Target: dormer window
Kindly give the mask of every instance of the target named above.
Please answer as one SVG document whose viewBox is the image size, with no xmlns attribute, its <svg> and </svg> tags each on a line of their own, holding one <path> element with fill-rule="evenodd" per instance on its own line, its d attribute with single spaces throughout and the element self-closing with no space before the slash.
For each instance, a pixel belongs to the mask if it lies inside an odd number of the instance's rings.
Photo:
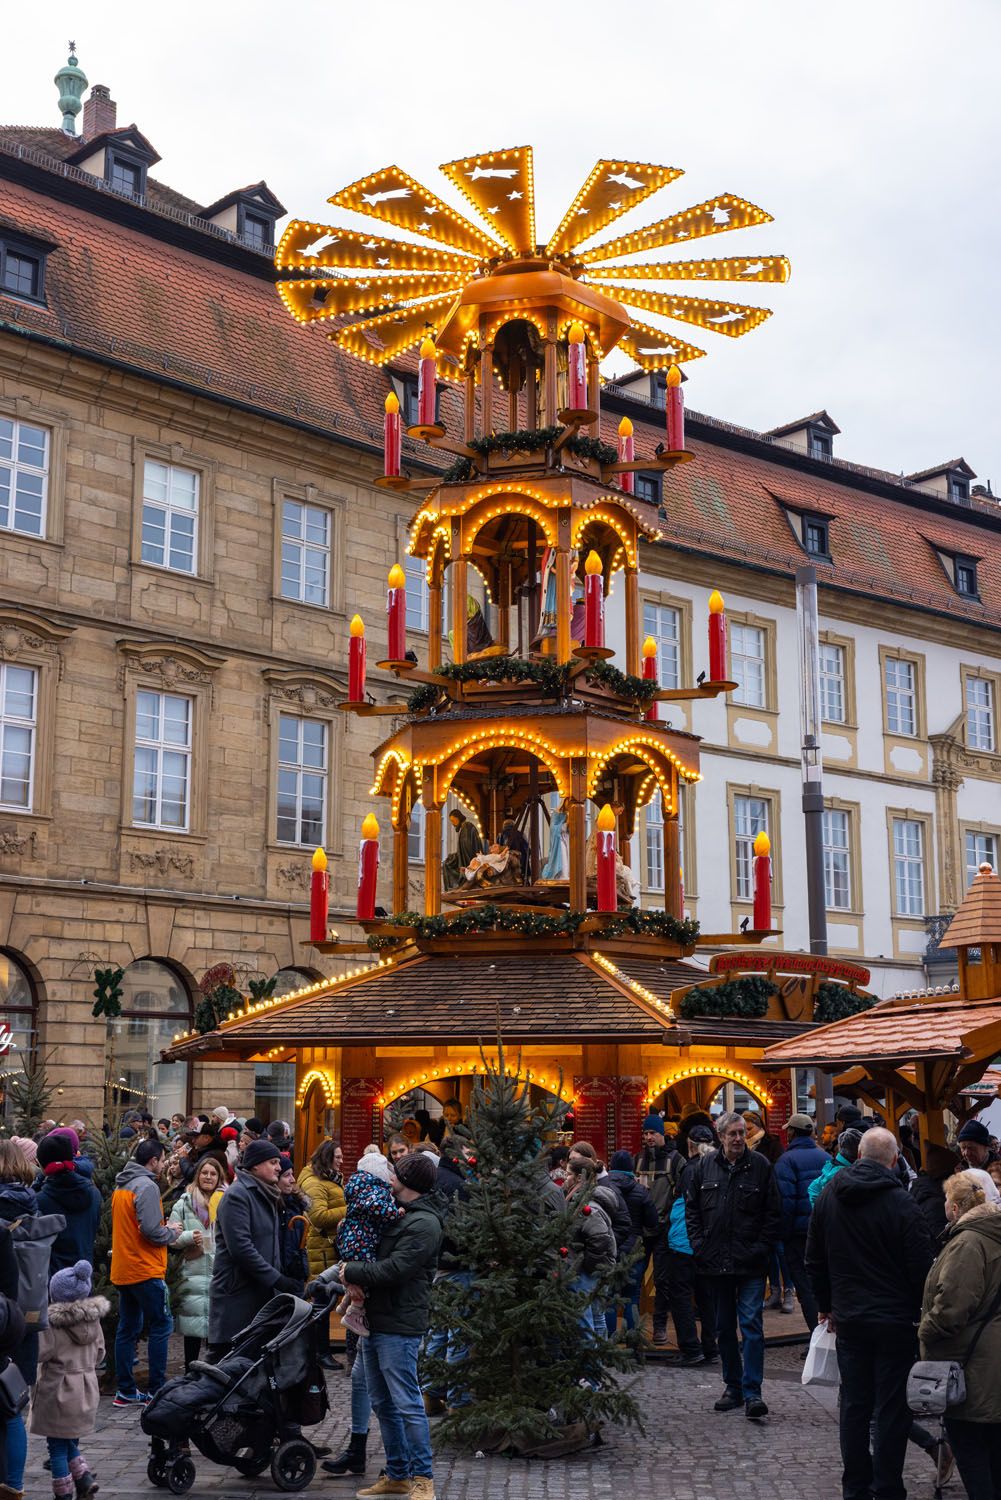
<svg viewBox="0 0 1001 1500">
<path fill-rule="evenodd" d="M 957 593 L 964 597 L 973 598 L 979 598 L 976 558 L 957 556 L 954 561 L 955 585 Z"/>
<path fill-rule="evenodd" d="M 636 498 L 653 504 L 659 504 L 662 495 L 661 476 L 659 472 L 636 471 L 634 475 L 634 494 Z"/>
<path fill-rule="evenodd" d="M 399 394 L 403 427 L 407 428 L 418 424 L 418 380 L 416 376 L 410 375 L 403 375 L 397 379 L 400 387 Z"/>
<path fill-rule="evenodd" d="M 829 460 L 833 457 L 833 438 L 831 432 L 819 427 L 811 427 L 808 432 L 808 446 L 809 456 L 816 459 Z"/>
<path fill-rule="evenodd" d="M 969 481 L 964 475 L 954 473 L 949 475 L 948 486 L 949 498 L 953 503 L 967 505 L 970 499 L 970 492 Z"/>
<path fill-rule="evenodd" d="M 0 290 L 3 294 L 33 302 L 44 303 L 44 282 L 45 266 L 48 250 L 32 241 L 14 236 L 0 235 Z"/>
<path fill-rule="evenodd" d="M 138 198 L 144 196 L 145 190 L 146 169 L 145 164 L 117 150 L 109 148 L 106 154 L 106 181 L 116 191 Z"/>
<path fill-rule="evenodd" d="M 274 242 L 274 220 L 261 214 L 244 211 L 242 215 L 240 231 L 240 236 L 257 249 L 264 250 Z"/>
<path fill-rule="evenodd" d="M 803 518 L 803 543 L 804 549 L 810 556 L 825 560 L 830 560 L 829 522 L 824 518 L 807 516 Z"/>
<path fill-rule="evenodd" d="M 263 181 L 231 192 L 202 210 L 199 216 L 233 234 L 248 247 L 256 251 L 270 254 L 271 249 L 277 238 L 275 230 L 278 218 L 285 214 L 285 208 Z"/>
</svg>

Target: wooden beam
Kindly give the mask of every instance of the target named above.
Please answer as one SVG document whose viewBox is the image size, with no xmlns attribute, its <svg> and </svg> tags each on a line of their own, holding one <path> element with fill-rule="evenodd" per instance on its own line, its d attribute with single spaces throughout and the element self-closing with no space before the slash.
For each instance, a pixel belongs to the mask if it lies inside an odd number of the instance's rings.
<svg viewBox="0 0 1001 1500">
<path fill-rule="evenodd" d="M 641 673 L 641 630 L 638 573 L 637 568 L 628 566 L 624 569 L 625 577 L 626 674 L 637 676 Z"/>
</svg>

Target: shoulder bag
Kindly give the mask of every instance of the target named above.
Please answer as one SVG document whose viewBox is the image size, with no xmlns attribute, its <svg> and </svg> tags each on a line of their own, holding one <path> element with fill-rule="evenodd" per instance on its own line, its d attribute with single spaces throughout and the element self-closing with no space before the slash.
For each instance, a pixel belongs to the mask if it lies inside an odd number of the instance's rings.
<svg viewBox="0 0 1001 1500">
<path fill-rule="evenodd" d="M 971 1361 L 984 1329 L 995 1317 L 1001 1307 L 1001 1283 L 987 1314 L 980 1322 L 977 1331 L 963 1360 L 917 1361 L 909 1372 L 906 1390 L 908 1407 L 915 1416 L 942 1416 L 948 1408 L 962 1404 L 966 1399 L 965 1367 Z"/>
</svg>

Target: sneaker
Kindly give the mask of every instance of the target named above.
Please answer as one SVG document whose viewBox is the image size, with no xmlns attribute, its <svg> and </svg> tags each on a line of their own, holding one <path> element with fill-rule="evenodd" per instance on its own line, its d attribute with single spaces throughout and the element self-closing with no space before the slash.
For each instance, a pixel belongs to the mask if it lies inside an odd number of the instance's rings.
<svg viewBox="0 0 1001 1500">
<path fill-rule="evenodd" d="M 117 1390 L 112 1405 L 116 1408 L 121 1408 L 137 1406 L 143 1406 L 151 1400 L 149 1393 L 137 1390 L 130 1393 Z"/>
<path fill-rule="evenodd" d="M 936 1464 L 936 1487 L 943 1487 L 949 1483 L 955 1470 L 955 1456 L 948 1442 L 943 1439 L 937 1443 L 929 1451 L 929 1455 Z"/>
<path fill-rule="evenodd" d="M 780 1311 L 785 1314 L 791 1314 L 795 1312 L 795 1308 L 794 1293 L 792 1289 L 787 1289 L 783 1296 Z"/>
<path fill-rule="evenodd" d="M 378 1497 L 393 1495 L 411 1495 L 411 1481 L 404 1479 L 393 1479 L 381 1474 L 374 1484 L 363 1488 L 356 1492 L 357 1500 L 378 1500 Z"/>
<path fill-rule="evenodd" d="M 652 1341 L 655 1346 L 667 1345 L 668 1340 L 668 1333 L 666 1324 L 654 1324 Z"/>
<path fill-rule="evenodd" d="M 782 1305 L 782 1295 L 780 1290 L 773 1289 L 770 1295 L 763 1305 L 763 1310 L 779 1310 Z"/>
<path fill-rule="evenodd" d="M 411 1500 L 435 1500 L 434 1482 L 431 1476 L 415 1476 L 410 1482 L 410 1494 Z"/>
<path fill-rule="evenodd" d="M 341 1316 L 341 1323 L 343 1327 L 355 1333 L 360 1337 L 369 1337 L 369 1326 L 364 1306 L 351 1302 L 349 1307 Z"/>
<path fill-rule="evenodd" d="M 768 1415 L 768 1409 L 766 1404 L 760 1397 L 751 1399 L 746 1402 L 745 1408 L 747 1419 L 755 1421 L 760 1420 Z"/>
<path fill-rule="evenodd" d="M 726 1388 L 721 1398 L 714 1405 L 714 1412 L 726 1412 L 738 1408 L 744 1404 L 741 1392 Z"/>
</svg>

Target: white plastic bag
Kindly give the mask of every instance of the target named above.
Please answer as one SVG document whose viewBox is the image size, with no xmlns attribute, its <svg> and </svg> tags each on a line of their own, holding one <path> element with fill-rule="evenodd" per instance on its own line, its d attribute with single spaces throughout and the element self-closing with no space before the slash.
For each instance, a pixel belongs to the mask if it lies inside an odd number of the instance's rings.
<svg viewBox="0 0 1001 1500">
<path fill-rule="evenodd" d="M 801 1379 L 804 1386 L 836 1386 L 841 1383 L 836 1350 L 836 1335 L 829 1330 L 827 1321 L 822 1321 L 814 1328 L 805 1362 Z"/>
</svg>

